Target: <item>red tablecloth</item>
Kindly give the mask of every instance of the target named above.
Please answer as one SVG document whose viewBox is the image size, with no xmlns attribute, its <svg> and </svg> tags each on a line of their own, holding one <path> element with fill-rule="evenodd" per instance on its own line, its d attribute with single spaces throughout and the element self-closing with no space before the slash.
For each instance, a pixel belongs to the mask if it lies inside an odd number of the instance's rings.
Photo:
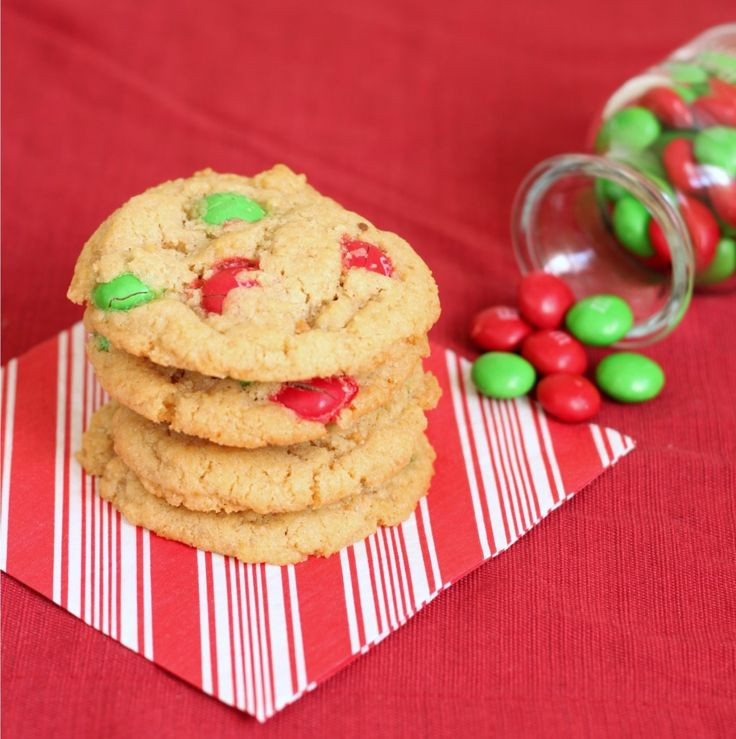
<svg viewBox="0 0 736 739">
<path fill-rule="evenodd" d="M 243 2 L 239 0 L 133 3 L 128 0 L 7 1 L 3 21 L 3 357 L 21 352 L 80 317 L 64 295 L 79 247 L 100 221 L 127 197 L 161 180 L 206 167 L 250 173 L 282 160 L 307 173 L 315 185 L 384 227 L 404 234 L 432 265 L 439 282 L 445 311 L 434 336 L 462 347 L 469 315 L 486 303 L 509 298 L 515 272 L 509 245 L 508 216 L 513 192 L 527 169 L 547 155 L 579 149 L 595 109 L 620 82 L 701 30 L 728 19 L 729 0 L 680 6 L 671 2 L 417 2 Z M 635 437 L 638 450 L 510 550 L 441 596 L 394 636 L 264 726 L 183 684 L 11 580 L 3 578 L 3 736 L 301 736 L 511 736 L 728 735 L 736 724 L 734 629 L 736 622 L 736 406 L 734 402 L 736 302 L 733 296 L 700 296 L 676 335 L 650 351 L 668 370 L 668 386 L 659 401 L 639 409 L 605 405 L 600 420 Z"/>
</svg>

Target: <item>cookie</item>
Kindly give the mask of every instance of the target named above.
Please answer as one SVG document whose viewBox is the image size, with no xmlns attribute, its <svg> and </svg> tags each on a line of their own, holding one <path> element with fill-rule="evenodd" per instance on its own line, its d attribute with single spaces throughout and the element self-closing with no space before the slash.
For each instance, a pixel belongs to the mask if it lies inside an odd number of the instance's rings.
<svg viewBox="0 0 736 739">
<path fill-rule="evenodd" d="M 281 165 L 250 178 L 204 170 L 189 178 L 167 182 L 129 200 L 94 232 L 80 255 L 67 296 L 75 302 L 88 305 L 85 322 L 119 349 L 162 365 L 182 368 L 214 377 L 263 382 L 285 382 L 297 378 L 360 374 L 382 362 L 397 343 L 426 333 L 440 314 L 436 285 L 428 268 L 406 241 L 392 233 L 382 231 L 307 185 L 305 177 Z"/>
<path fill-rule="evenodd" d="M 391 396 L 417 369 L 429 350 L 426 336 L 414 342 L 403 342 L 393 349 L 385 363 L 362 375 L 355 377 L 353 385 L 337 384 L 335 389 L 314 387 L 308 380 L 297 383 L 253 383 L 245 385 L 237 380 L 214 378 L 188 371 L 165 367 L 126 353 L 107 343 L 100 336 L 90 335 L 87 345 L 87 352 L 99 382 L 112 398 L 153 422 L 168 424 L 173 430 L 227 446 L 253 448 L 269 445 L 292 445 L 324 437 L 332 428 L 347 430 L 362 417 L 388 402 Z M 283 397 L 290 389 L 296 397 Z M 357 388 L 353 397 L 348 394 L 351 388 Z"/>
<path fill-rule="evenodd" d="M 199 511 L 253 511 L 264 514 L 320 507 L 376 487 L 396 473 L 409 462 L 418 437 L 427 426 L 422 408 L 436 405 L 438 393 L 437 381 L 428 374 L 408 384 L 390 405 L 363 419 L 348 433 L 333 431 L 322 440 L 286 447 L 267 447 L 249 450 L 226 447 L 169 431 L 162 425 L 155 424 L 121 406 L 110 404 L 94 417 L 89 435 L 100 436 L 99 428 L 108 428 L 115 452 L 135 474 L 149 491 L 165 498 L 168 503 Z M 90 472 L 98 471 L 94 461 L 84 462 L 89 453 L 84 451 L 81 459 Z"/>
<path fill-rule="evenodd" d="M 427 494 L 433 471 L 434 452 L 423 435 L 419 440 L 409 464 L 377 490 L 353 497 L 316 510 L 266 515 L 251 513 L 205 513 L 172 506 L 146 490 L 120 458 L 114 457 L 105 465 L 98 489 L 102 498 L 110 501 L 130 523 L 150 529 L 157 534 L 201 549 L 235 557 L 246 563 L 265 563 L 284 565 L 298 562 L 311 555 L 327 556 L 354 542 L 369 536 L 380 526 L 391 526 L 400 523 L 411 514 L 420 498 Z"/>
</svg>

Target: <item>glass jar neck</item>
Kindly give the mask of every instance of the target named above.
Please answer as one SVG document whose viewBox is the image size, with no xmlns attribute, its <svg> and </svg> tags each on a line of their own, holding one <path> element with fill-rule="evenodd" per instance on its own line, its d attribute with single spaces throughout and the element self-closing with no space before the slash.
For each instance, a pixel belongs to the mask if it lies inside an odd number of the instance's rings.
<svg viewBox="0 0 736 739">
<path fill-rule="evenodd" d="M 597 293 L 616 293 L 629 301 L 636 321 L 628 334 L 616 345 L 622 348 L 638 347 L 660 340 L 679 323 L 691 300 L 695 272 L 693 250 L 687 228 L 672 198 L 634 168 L 614 159 L 587 155 L 562 155 L 544 161 L 530 172 L 517 192 L 512 210 L 512 239 L 517 261 L 523 273 L 540 269 L 564 277 L 578 298 Z M 595 195 L 595 184 L 599 179 L 614 183 L 643 204 L 660 227 L 670 249 L 671 268 L 664 273 L 652 270 L 622 251 L 611 239 L 600 204 Z"/>
</svg>

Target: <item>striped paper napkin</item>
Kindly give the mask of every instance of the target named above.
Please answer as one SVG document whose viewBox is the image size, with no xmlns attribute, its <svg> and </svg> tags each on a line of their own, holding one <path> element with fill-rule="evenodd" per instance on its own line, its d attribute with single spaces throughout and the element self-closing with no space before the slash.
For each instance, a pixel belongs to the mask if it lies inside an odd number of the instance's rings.
<svg viewBox="0 0 736 739">
<path fill-rule="evenodd" d="M 631 438 L 594 425 L 566 426 L 550 420 L 527 398 L 494 403 L 478 396 L 469 380 L 469 362 L 436 345 L 427 366 L 437 375 L 445 395 L 430 417 L 429 436 L 439 455 L 431 493 L 404 525 L 377 533 L 327 559 L 312 559 L 295 566 L 244 565 L 234 559 L 195 550 L 132 526 L 95 494 L 95 480 L 84 473 L 73 457 L 89 417 L 106 399 L 84 356 L 84 329 L 78 324 L 8 364 L 2 373 L 2 446 L 0 568 L 107 635 L 224 702 L 249 713 L 262 722 L 387 636 L 454 581 L 511 545 L 550 512 L 635 446 Z"/>
</svg>

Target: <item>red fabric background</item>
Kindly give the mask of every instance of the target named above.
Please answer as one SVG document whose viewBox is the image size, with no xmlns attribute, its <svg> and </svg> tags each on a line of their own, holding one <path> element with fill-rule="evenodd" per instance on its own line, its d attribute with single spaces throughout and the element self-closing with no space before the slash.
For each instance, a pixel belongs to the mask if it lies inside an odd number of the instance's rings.
<svg viewBox="0 0 736 739">
<path fill-rule="evenodd" d="M 172 2 L 8 0 L 3 20 L 3 355 L 5 361 L 81 316 L 63 296 L 82 242 L 113 208 L 148 185 L 206 166 L 249 174 L 280 160 L 308 173 L 316 186 L 383 226 L 406 235 L 436 271 L 445 310 L 435 338 L 463 346 L 468 317 L 482 305 L 509 298 L 515 274 L 507 233 L 511 197 L 525 171 L 547 155 L 579 149 L 594 111 L 620 82 L 706 27 L 728 19 L 731 0 L 681 6 L 670 1 L 597 3 L 382 0 L 366 4 L 326 1 L 257 3 L 234 0 Z M 3 578 L 3 736 L 264 736 L 544 736 L 725 736 L 736 726 L 736 536 L 736 413 L 734 400 L 736 301 L 732 296 L 700 296 L 676 335 L 650 351 L 668 370 L 668 386 L 659 401 L 638 409 L 605 405 L 600 420 L 637 438 L 639 449 L 505 554 L 446 592 L 391 638 L 265 725 L 227 708 L 99 634 L 8 578 Z"/>
</svg>

